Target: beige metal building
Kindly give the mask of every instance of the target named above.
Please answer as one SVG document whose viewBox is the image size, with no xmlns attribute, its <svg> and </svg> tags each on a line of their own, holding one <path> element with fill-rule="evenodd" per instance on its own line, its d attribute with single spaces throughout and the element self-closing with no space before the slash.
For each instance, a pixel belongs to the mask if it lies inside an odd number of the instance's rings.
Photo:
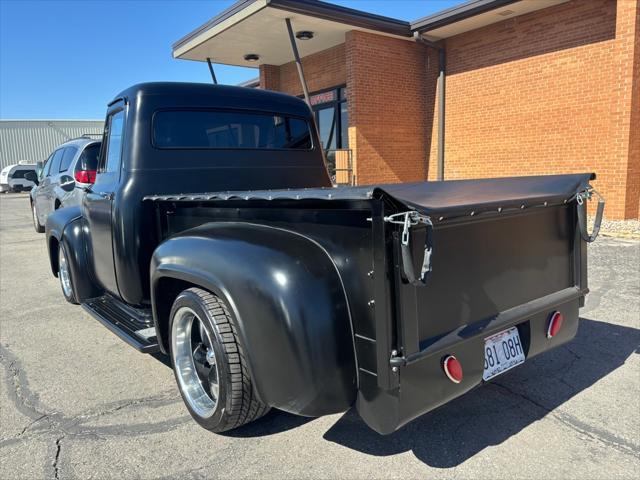
<svg viewBox="0 0 640 480">
<path fill-rule="evenodd" d="M 104 122 L 100 120 L 0 120 L 0 168 L 23 161 L 29 163 L 34 163 L 45 160 L 58 145 L 69 140 L 87 134 L 102 135 Z"/>
</svg>

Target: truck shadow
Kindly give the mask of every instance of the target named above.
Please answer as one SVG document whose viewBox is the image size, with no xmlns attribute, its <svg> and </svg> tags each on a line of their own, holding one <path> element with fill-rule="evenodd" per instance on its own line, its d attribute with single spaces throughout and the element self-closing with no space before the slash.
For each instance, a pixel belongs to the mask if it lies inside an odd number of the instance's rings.
<svg viewBox="0 0 640 480">
<path fill-rule="evenodd" d="M 556 408 L 624 364 L 627 358 L 634 353 L 640 353 L 640 330 L 582 318 L 576 339 L 563 346 L 539 356 L 490 383 L 467 394 L 421 417 L 389 436 L 381 436 L 368 428 L 353 409 L 348 412 L 324 434 L 324 439 L 370 455 L 387 456 L 412 451 L 418 459 L 433 467 L 448 468 L 457 466 L 489 446 L 500 444 L 532 423 L 554 413 Z M 571 415 L 563 412 L 555 417 L 569 428 L 584 431 L 590 427 Z M 597 436 L 611 434 L 595 430 L 588 433 Z"/>
<path fill-rule="evenodd" d="M 267 436 L 283 432 L 300 427 L 305 424 L 314 420 L 316 418 L 298 416 L 276 409 L 271 409 L 266 415 L 258 420 L 233 430 L 219 433 L 219 435 L 236 438 L 250 438 Z"/>
</svg>

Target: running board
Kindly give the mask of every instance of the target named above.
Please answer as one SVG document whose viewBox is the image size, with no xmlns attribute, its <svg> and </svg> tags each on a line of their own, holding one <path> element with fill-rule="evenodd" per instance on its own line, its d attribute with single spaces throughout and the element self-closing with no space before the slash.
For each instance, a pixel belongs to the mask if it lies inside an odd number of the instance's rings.
<svg viewBox="0 0 640 480">
<path fill-rule="evenodd" d="M 135 309 L 110 296 L 106 295 L 101 297 L 91 299 L 81 305 L 84 309 L 111 331 L 135 349 L 143 353 L 155 353 L 160 351 L 157 341 L 155 329 L 150 310 Z"/>
</svg>

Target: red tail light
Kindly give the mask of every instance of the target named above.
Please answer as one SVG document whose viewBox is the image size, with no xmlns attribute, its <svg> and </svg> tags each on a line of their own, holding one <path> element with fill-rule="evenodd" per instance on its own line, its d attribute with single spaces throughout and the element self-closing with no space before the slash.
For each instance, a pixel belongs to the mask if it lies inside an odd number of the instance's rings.
<svg viewBox="0 0 640 480">
<path fill-rule="evenodd" d="M 95 183 L 96 175 L 96 170 L 80 170 L 76 171 L 74 176 L 76 181 L 80 183 L 84 183 L 91 184 Z"/>
<path fill-rule="evenodd" d="M 443 368 L 445 373 L 450 380 L 455 383 L 460 383 L 463 378 L 463 372 L 461 364 L 454 355 L 448 355 L 443 361 Z"/>
<path fill-rule="evenodd" d="M 563 321 L 563 317 L 561 313 L 555 310 L 551 315 L 549 320 L 547 332 L 547 338 L 552 338 L 558 333 L 561 328 Z"/>
</svg>

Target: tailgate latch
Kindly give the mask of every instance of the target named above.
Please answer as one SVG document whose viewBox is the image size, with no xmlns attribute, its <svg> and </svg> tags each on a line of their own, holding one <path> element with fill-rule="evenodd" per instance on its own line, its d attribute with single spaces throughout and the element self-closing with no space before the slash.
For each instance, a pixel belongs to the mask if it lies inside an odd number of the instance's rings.
<svg viewBox="0 0 640 480">
<path fill-rule="evenodd" d="M 582 191 L 578 192 L 575 196 L 577 204 L 577 211 L 578 221 L 581 237 L 587 242 L 591 243 L 597 238 L 600 228 L 605 204 L 605 200 L 596 190 L 589 186 L 589 187 Z M 586 202 L 592 199 L 594 193 L 598 198 L 598 202 L 594 222 L 592 233 L 590 235 L 587 230 L 587 215 Z"/>
<path fill-rule="evenodd" d="M 401 240 L 401 251 L 403 272 L 410 283 L 417 286 L 426 284 L 426 275 L 432 270 L 431 262 L 432 252 L 432 236 L 433 224 L 429 216 L 420 213 L 414 210 L 412 210 L 383 217 L 384 221 L 393 224 L 402 225 Z M 426 225 L 427 229 L 421 270 L 419 277 L 415 272 L 413 254 L 410 245 L 410 228 L 421 224 Z"/>
</svg>

